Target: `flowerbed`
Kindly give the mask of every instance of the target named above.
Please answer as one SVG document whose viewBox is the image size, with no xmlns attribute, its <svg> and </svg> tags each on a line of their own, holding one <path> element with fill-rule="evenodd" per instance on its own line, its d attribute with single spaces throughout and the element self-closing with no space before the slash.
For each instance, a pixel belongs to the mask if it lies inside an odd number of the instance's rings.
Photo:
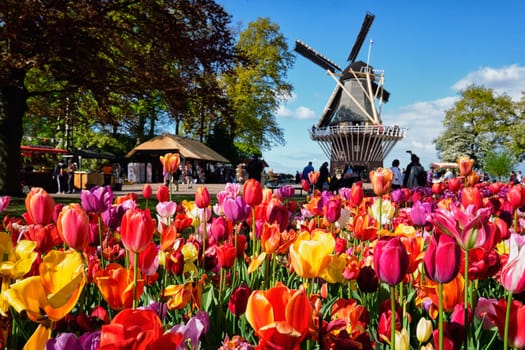
<svg viewBox="0 0 525 350">
<path fill-rule="evenodd" d="M 293 188 L 284 187 L 273 192 L 262 188 L 259 182 L 250 179 L 242 186 L 227 183 L 212 206 L 206 186 L 197 187 L 194 201 L 171 202 L 169 187 L 160 186 L 154 200 L 150 185 L 144 186 L 145 208 L 140 208 L 134 195 L 115 198 L 109 187 L 97 187 L 81 193 L 80 203 L 59 206 L 43 189 L 33 188 L 26 197 L 26 212 L 21 218 L 5 216 L 3 220 L 4 232 L 0 233 L 2 292 L 0 296 L 1 342 L 6 348 L 47 349 L 365 349 L 383 348 L 408 349 L 485 349 L 525 347 L 525 251 L 524 220 L 525 186 L 500 183 L 480 183 L 469 159 L 459 159 L 460 177 L 428 187 L 391 191 L 392 173 L 387 169 L 377 169 L 370 174 L 375 196 L 365 197 L 360 182 L 335 193 L 316 191 L 302 203 L 292 200 Z M 179 168 L 178 156 L 168 154 L 160 158 L 167 173 Z M 5 196 L 0 202 L 5 209 L 10 199 Z M 315 172 L 310 178 L 315 185 Z"/>
</svg>

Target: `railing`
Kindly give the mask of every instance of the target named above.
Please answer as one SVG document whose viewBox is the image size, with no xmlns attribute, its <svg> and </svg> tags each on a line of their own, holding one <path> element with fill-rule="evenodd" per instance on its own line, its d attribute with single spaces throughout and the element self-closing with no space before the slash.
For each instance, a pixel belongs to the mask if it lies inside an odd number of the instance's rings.
<svg viewBox="0 0 525 350">
<path fill-rule="evenodd" d="M 403 138 L 406 136 L 407 128 L 401 128 L 397 125 L 393 126 L 375 125 L 353 125 L 345 123 L 340 124 L 334 125 L 327 127 L 318 128 L 314 126 L 310 131 L 310 135 L 312 139 L 322 138 L 327 136 L 339 134 L 361 134 L 380 135 L 391 136 L 397 138 Z"/>
</svg>

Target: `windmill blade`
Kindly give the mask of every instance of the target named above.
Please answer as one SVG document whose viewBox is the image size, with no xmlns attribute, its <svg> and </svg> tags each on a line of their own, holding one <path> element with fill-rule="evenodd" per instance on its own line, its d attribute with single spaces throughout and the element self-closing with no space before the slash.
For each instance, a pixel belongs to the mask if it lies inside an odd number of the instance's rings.
<svg viewBox="0 0 525 350">
<path fill-rule="evenodd" d="M 298 40 L 294 43 L 296 44 L 295 51 L 311 61 L 316 64 L 320 66 L 326 70 L 330 70 L 332 73 L 336 71 L 343 71 L 338 65 L 316 51 L 310 47 Z"/>
<path fill-rule="evenodd" d="M 355 61 L 357 57 L 365 39 L 376 16 L 368 12 L 365 17 L 363 22 L 359 33 L 352 49 L 347 60 L 351 63 Z"/>
</svg>

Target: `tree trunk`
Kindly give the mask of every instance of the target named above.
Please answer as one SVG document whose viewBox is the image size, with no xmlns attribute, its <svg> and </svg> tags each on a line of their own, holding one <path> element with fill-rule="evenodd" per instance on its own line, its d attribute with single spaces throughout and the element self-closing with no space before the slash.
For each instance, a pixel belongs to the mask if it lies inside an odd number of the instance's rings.
<svg viewBox="0 0 525 350">
<path fill-rule="evenodd" d="M 0 195 L 22 196 L 20 178 L 21 160 L 20 147 L 23 131 L 23 116 L 27 109 L 27 99 L 29 96 L 28 92 L 23 83 L 25 73 L 21 72 L 15 72 L 18 76 L 12 80 L 15 83 L 8 85 L 2 85 L 0 89 Z"/>
</svg>

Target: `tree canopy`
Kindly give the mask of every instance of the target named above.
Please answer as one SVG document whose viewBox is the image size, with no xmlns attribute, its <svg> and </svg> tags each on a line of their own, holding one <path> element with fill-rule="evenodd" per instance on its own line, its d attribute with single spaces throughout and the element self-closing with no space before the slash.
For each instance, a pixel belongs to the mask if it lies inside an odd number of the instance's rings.
<svg viewBox="0 0 525 350">
<path fill-rule="evenodd" d="M 523 145 L 523 139 L 515 130 L 523 130 L 524 122 L 522 118 L 518 117 L 518 104 L 505 94 L 496 95 L 493 90 L 473 85 L 460 92 L 460 98 L 451 109 L 447 110 L 443 123 L 445 130 L 434 142 L 439 153 L 440 158 L 444 161 L 454 161 L 460 156 L 468 156 L 475 159 L 478 167 L 483 167 L 485 157 L 495 151 L 509 152 L 512 157 L 519 158 L 523 156 L 523 149 L 519 145 Z"/>
<path fill-rule="evenodd" d="M 38 96 L 51 96 L 62 111 L 71 103 L 78 106 L 78 100 L 90 96 L 96 105 L 90 117 L 96 122 L 116 125 L 130 115 L 111 113 L 115 98 L 132 101 L 161 99 L 172 115 L 184 113 L 190 100 L 202 84 L 203 71 L 217 75 L 231 68 L 236 58 L 235 42 L 229 29 L 231 18 L 221 6 L 210 0 L 145 0 L 141 1 L 125 0 L 85 0 L 55 1 L 3 0 L 0 6 L 0 193 L 17 194 L 19 190 L 18 173 L 20 166 L 20 144 L 23 133 L 22 120 L 28 108 L 28 98 Z M 36 117 L 47 116 L 35 112 Z M 212 80 L 205 85 L 213 84 Z"/>
</svg>

